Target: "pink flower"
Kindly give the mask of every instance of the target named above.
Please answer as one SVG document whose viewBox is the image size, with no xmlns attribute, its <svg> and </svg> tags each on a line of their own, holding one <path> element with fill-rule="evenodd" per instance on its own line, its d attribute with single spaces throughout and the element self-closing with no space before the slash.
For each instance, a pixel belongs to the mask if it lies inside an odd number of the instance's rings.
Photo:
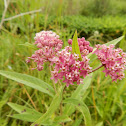
<svg viewBox="0 0 126 126">
<path fill-rule="evenodd" d="M 49 63 L 56 54 L 62 47 L 63 43 L 59 38 L 59 36 L 55 33 L 51 31 L 42 31 L 38 33 L 37 32 L 35 38 L 34 38 L 35 40 L 35 44 L 37 44 L 37 47 L 40 48 L 39 50 L 35 51 L 35 55 L 34 53 L 30 58 L 29 56 L 27 62 L 30 62 L 30 60 L 35 60 L 33 61 L 37 63 L 37 67 L 36 67 L 40 72 L 43 68 L 43 66 L 44 62 L 48 62 L 49 60 Z"/>
<path fill-rule="evenodd" d="M 120 79 L 124 78 L 124 70 L 126 69 L 125 64 L 126 66 L 126 53 L 123 52 L 122 49 L 118 48 L 119 49 L 114 49 L 114 45 L 110 45 L 108 48 L 106 45 L 96 45 L 96 49 L 97 48 L 94 52 L 98 57 L 98 58 L 101 62 L 103 65 L 105 69 L 106 70 L 102 71 L 106 73 L 106 76 L 110 75 L 113 81 L 116 81 L 117 79 L 122 80 Z"/>
<path fill-rule="evenodd" d="M 54 71 L 52 71 L 52 76 L 54 76 L 50 79 L 54 79 L 56 83 L 57 81 L 57 79 L 63 79 L 63 82 L 66 83 L 66 86 L 73 85 L 75 81 L 78 84 L 82 83 L 82 78 L 84 78 L 89 74 L 87 73 L 91 72 L 91 68 L 88 63 L 89 59 L 85 56 L 82 61 L 79 61 L 79 56 L 77 54 L 73 54 L 69 51 L 71 51 L 71 48 L 69 47 L 67 47 L 61 51 L 57 52 L 56 56 L 51 60 L 53 65 L 54 64 L 55 64 Z M 56 72 L 56 76 L 55 74 Z"/>
</svg>

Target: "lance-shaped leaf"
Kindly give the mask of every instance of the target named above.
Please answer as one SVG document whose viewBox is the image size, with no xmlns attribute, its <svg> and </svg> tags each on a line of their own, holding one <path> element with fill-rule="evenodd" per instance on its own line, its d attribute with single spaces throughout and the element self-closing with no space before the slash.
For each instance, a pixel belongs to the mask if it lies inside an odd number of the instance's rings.
<svg viewBox="0 0 126 126">
<path fill-rule="evenodd" d="M 0 109 L 6 104 L 7 100 L 7 99 L 0 101 Z"/>
<path fill-rule="evenodd" d="M 23 84 L 27 86 L 31 87 L 40 91 L 49 95 L 53 97 L 54 96 L 54 92 L 55 92 L 53 88 L 51 87 L 53 86 L 51 86 L 47 83 L 35 77 L 28 75 L 15 72 L 6 71 L 0 70 L 0 75 L 4 76 L 8 78 Z"/>
<path fill-rule="evenodd" d="M 34 122 L 41 117 L 42 113 L 41 115 L 33 113 L 31 114 L 27 114 L 29 113 L 25 114 L 21 113 L 23 114 L 16 114 L 8 115 L 9 117 L 17 119 L 24 121 L 30 122 Z M 58 116 L 53 119 L 55 120 L 51 120 L 49 117 L 48 120 L 43 120 L 43 122 L 41 122 L 41 125 L 53 126 L 54 125 L 55 126 L 63 122 L 68 122 L 72 120 L 66 115 L 62 115 L 64 116 Z"/>
<path fill-rule="evenodd" d="M 24 121 L 31 122 L 33 122 L 42 116 L 38 114 L 33 114 L 35 113 L 31 114 L 16 114 L 8 115 L 9 117 L 17 119 Z M 48 125 L 50 123 L 51 125 L 52 123 L 48 121 Z M 47 123 L 42 123 L 45 125 Z"/>
<path fill-rule="evenodd" d="M 51 115 L 57 110 L 61 102 L 62 98 L 62 94 L 64 87 L 65 86 L 61 87 L 60 88 L 55 96 L 52 101 L 50 106 L 44 115 L 43 115 L 30 126 L 32 126 L 37 125 L 35 124 L 39 125 L 43 123 L 44 120 L 44 122 L 48 120 Z"/>
<path fill-rule="evenodd" d="M 107 43 L 104 44 L 107 46 L 109 46 L 111 44 L 115 45 L 119 42 L 125 37 L 123 36 L 120 37 L 111 41 Z"/>
<path fill-rule="evenodd" d="M 80 117 L 75 120 L 75 122 L 73 122 L 72 126 L 80 126 L 81 122 L 82 122 L 83 116 L 81 115 Z"/>
<path fill-rule="evenodd" d="M 71 98 L 75 98 L 81 100 L 82 100 L 82 97 L 86 91 L 89 87 L 91 83 L 92 78 L 91 80 L 92 74 L 92 73 L 84 79 L 83 84 L 78 85 L 78 86 L 74 92 L 72 94 Z M 66 106 L 65 104 L 65 107 L 63 111 L 63 113 L 69 116 L 75 111 L 75 107 L 72 105 L 67 104 Z"/>
<path fill-rule="evenodd" d="M 76 30 L 73 38 L 72 45 L 72 53 L 74 54 L 75 53 L 79 55 L 80 60 L 82 60 L 80 51 L 77 38 L 77 30 Z"/>
<path fill-rule="evenodd" d="M 67 103 L 72 104 L 77 107 L 77 108 L 82 114 L 84 116 L 85 126 L 92 126 L 91 116 L 88 108 L 86 105 L 87 104 L 85 104 L 81 101 L 77 99 L 69 98 L 67 100 L 66 98 L 63 102 L 63 103 Z"/>
<path fill-rule="evenodd" d="M 70 118 L 66 115 L 63 115 L 55 117 L 54 121 L 55 125 L 56 123 L 67 122 L 72 121 L 71 118 Z"/>
<path fill-rule="evenodd" d="M 9 102 L 8 105 L 17 112 L 20 114 L 12 114 L 7 116 L 17 119 L 23 120 L 24 121 L 33 122 L 42 116 L 43 114 L 39 112 L 32 108 L 27 108 L 29 107 L 24 106 Z"/>
<path fill-rule="evenodd" d="M 103 126 L 103 122 L 102 121 L 98 123 L 97 122 L 96 126 Z"/>
<path fill-rule="evenodd" d="M 41 113 L 36 111 L 35 109 L 26 107 L 26 106 L 19 105 L 14 103 L 8 102 L 7 104 L 13 109 L 19 113 L 22 114 L 35 114 L 41 116 L 43 114 Z"/>
</svg>

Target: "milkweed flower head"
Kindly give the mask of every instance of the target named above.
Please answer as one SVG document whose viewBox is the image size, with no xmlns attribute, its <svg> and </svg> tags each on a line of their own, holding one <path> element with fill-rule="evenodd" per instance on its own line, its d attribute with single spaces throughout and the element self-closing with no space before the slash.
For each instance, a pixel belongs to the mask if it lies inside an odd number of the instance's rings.
<svg viewBox="0 0 126 126">
<path fill-rule="evenodd" d="M 58 36 L 55 32 L 49 31 L 42 31 L 38 33 L 37 32 L 35 38 L 34 36 L 35 42 L 36 45 L 37 43 L 37 47 L 40 48 L 46 47 L 55 48 L 55 51 L 59 51 L 62 47 L 63 43 L 59 38 L 59 34 Z"/>
<path fill-rule="evenodd" d="M 43 64 L 48 61 L 50 64 L 50 68 L 53 68 L 51 72 L 52 77 L 50 78 L 55 80 L 55 84 L 59 80 L 63 80 L 67 87 L 76 83 L 78 84 L 83 83 L 83 79 L 90 73 L 95 71 L 101 67 L 99 67 L 93 70 L 92 69 L 89 65 L 89 60 L 86 56 L 93 51 L 93 47 L 90 46 L 88 41 L 86 41 L 84 37 L 80 38 L 77 38 L 78 42 L 79 49 L 80 49 L 81 57 L 73 51 L 71 46 L 73 41 L 74 40 L 70 39 L 68 41 L 69 46 L 68 46 L 61 50 L 63 44 L 62 40 L 60 40 L 58 35 L 54 32 L 50 31 L 42 31 L 38 33 L 37 32 L 35 38 L 34 36 L 35 41 L 35 45 L 36 45 L 38 49 L 32 56 L 28 58 L 27 62 L 29 62 L 32 60 L 37 63 L 37 67 L 36 67 L 40 72 L 43 68 Z M 124 72 L 126 68 L 126 53 L 123 52 L 122 49 L 118 48 L 119 49 L 114 49 L 114 45 L 107 46 L 103 44 L 104 45 L 96 45 L 96 50 L 92 53 L 95 53 L 98 57 L 105 69 L 103 71 L 106 75 L 106 76 L 110 75 L 113 81 L 117 81 L 118 78 L 120 80 L 125 77 Z M 74 51 L 79 53 L 78 50 Z"/>
<path fill-rule="evenodd" d="M 122 49 L 118 48 L 119 49 L 114 49 L 114 45 L 107 46 L 103 44 L 104 45 L 98 45 L 100 44 L 96 45 L 96 50 L 94 52 L 98 57 L 98 58 L 101 62 L 103 65 L 105 69 L 103 72 L 106 73 L 106 77 L 108 75 L 110 75 L 113 81 L 116 81 L 118 79 L 120 80 L 125 77 L 124 72 L 124 71 L 126 68 L 126 53 L 123 52 Z"/>
<path fill-rule="evenodd" d="M 84 37 L 76 39 L 78 40 L 78 44 L 80 49 L 80 54 L 81 52 L 82 57 L 87 55 L 93 51 L 93 47 L 89 46 L 90 42 L 89 44 L 89 41 L 86 41 Z M 69 39 L 68 42 L 69 45 L 72 45 L 72 39 Z"/>
<path fill-rule="evenodd" d="M 39 49 L 36 51 L 35 50 L 35 54 L 33 54 L 30 58 L 29 56 L 27 62 L 30 62 L 30 60 L 35 60 L 33 61 L 37 63 L 37 67 L 36 67 L 40 72 L 43 68 L 44 61 L 45 62 L 47 62 L 51 60 L 62 47 L 63 43 L 62 40 L 60 40 L 58 35 L 54 32 L 50 31 L 40 31 L 42 32 L 36 33 L 36 36 L 34 37 L 35 41 L 35 43 Z"/>
<path fill-rule="evenodd" d="M 68 46 L 66 48 L 61 50 L 62 51 L 57 52 L 56 56 L 52 59 L 52 64 L 55 64 L 54 70 L 52 72 L 52 78 L 50 78 L 55 80 L 55 83 L 57 83 L 58 79 L 62 79 L 64 83 L 66 83 L 67 88 L 69 85 L 73 85 L 75 81 L 76 83 L 77 81 L 77 84 L 83 83 L 82 78 L 84 78 L 89 74 L 87 73 L 91 72 L 91 67 L 89 65 L 89 60 L 85 55 L 82 59 L 82 61 L 79 60 L 79 58 L 78 54 L 72 54 L 71 52 L 72 48 Z"/>
</svg>

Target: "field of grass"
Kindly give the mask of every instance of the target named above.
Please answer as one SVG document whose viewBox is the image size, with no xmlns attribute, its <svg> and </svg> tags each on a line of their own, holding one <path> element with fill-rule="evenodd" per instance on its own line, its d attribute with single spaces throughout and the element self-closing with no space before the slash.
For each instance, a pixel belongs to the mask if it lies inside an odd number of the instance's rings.
<svg viewBox="0 0 126 126">
<path fill-rule="evenodd" d="M 126 15 L 124 14 L 125 10 L 125 1 L 121 0 L 120 1 L 113 0 L 115 1 L 114 5 L 118 5 L 117 8 L 122 8 L 117 12 L 110 12 L 114 15 L 108 15 L 100 16 L 100 14 L 95 16 L 94 15 L 91 8 L 84 8 L 80 5 L 85 2 L 82 0 L 73 0 L 69 1 L 65 0 L 47 0 L 45 3 L 45 0 L 25 0 L 10 0 L 10 2 L 6 14 L 5 19 L 23 13 L 40 9 L 43 11 L 37 13 L 29 14 L 12 19 L 4 22 L 0 31 L 0 70 L 4 70 L 8 71 L 21 73 L 33 76 L 38 78 L 52 85 L 52 81 L 50 79 L 50 75 L 49 71 L 48 64 L 45 64 L 45 68 L 41 71 L 34 70 L 30 69 L 36 66 L 36 65 L 33 61 L 30 65 L 26 63 L 26 59 L 34 53 L 35 49 L 34 44 L 33 46 L 35 33 L 36 33 L 42 30 L 52 30 L 60 35 L 60 39 L 62 39 L 64 43 L 64 47 L 68 45 L 67 40 L 73 37 L 74 32 L 77 28 L 79 38 L 80 37 L 84 37 L 90 42 L 92 47 L 93 46 L 98 43 L 102 44 L 117 38 L 125 34 L 126 30 Z M 88 89 L 84 90 L 80 94 L 81 99 L 88 107 L 92 118 L 93 126 L 126 126 L 126 81 L 125 77 L 122 81 L 112 82 L 111 77 L 105 77 L 105 73 L 101 72 L 104 69 L 102 68 L 91 75 L 90 79 L 84 80 L 84 85 L 89 85 Z M 45 113 L 48 109 L 52 100 L 48 95 L 17 82 L 6 78 L 0 75 L 0 126 L 30 126 L 31 123 L 24 119 L 24 121 L 17 119 L 13 118 L 13 114 L 18 113 L 9 106 L 8 102 L 12 102 L 21 105 L 34 109 L 39 112 Z M 79 110 L 77 110 L 69 114 L 70 120 L 66 121 L 63 126 L 84 126 L 85 122 Z M 63 98 L 69 98 L 79 85 L 75 85 L 67 88 L 64 92 Z M 119 47 L 126 51 L 126 39 L 125 37 L 116 45 L 117 49 Z M 0 20 L 2 19 L 2 15 L 4 10 L 4 1 L 0 0 Z M 100 63 L 96 60 L 90 64 L 94 68 L 98 67 Z M 51 115 L 53 119 L 58 112 L 57 111 Z M 91 0 L 88 0 L 87 6 L 89 6 Z M 84 16 L 90 12 L 93 15 Z M 65 111 L 65 104 L 63 104 L 63 111 Z M 106 10 L 105 14 L 109 14 Z M 97 0 L 93 0 L 94 2 L 99 1 Z"/>
</svg>

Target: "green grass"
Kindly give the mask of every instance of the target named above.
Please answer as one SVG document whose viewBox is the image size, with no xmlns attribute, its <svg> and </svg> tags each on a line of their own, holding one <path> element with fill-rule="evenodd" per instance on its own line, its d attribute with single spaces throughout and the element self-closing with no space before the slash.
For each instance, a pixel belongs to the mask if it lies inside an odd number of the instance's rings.
<svg viewBox="0 0 126 126">
<path fill-rule="evenodd" d="M 6 17 L 10 17 L 16 15 L 16 14 L 38 9 L 42 7 L 44 12 L 31 15 L 27 15 L 4 23 L 3 27 L 0 33 L 0 69 L 4 70 L 15 71 L 21 73 L 23 73 L 37 77 L 51 84 L 50 75 L 47 63 L 45 66 L 44 70 L 40 72 L 36 70 L 29 69 L 36 66 L 36 64 L 32 62 L 29 66 L 25 61 L 29 55 L 30 57 L 33 52 L 34 54 L 34 49 L 23 45 L 21 45 L 27 42 L 34 43 L 34 39 L 35 33 L 41 30 L 52 30 L 59 34 L 61 38 L 64 42 L 64 46 L 68 45 L 67 44 L 67 40 L 72 37 L 77 28 L 78 34 L 81 38 L 83 36 L 90 41 L 92 46 L 97 43 L 101 44 L 118 37 L 122 35 L 125 27 L 126 27 L 126 16 L 120 16 L 112 17 L 114 16 L 94 17 L 87 17 L 81 16 L 80 13 L 75 11 L 76 4 L 79 8 L 80 4 L 73 0 L 72 12 L 70 12 L 69 5 L 70 3 L 66 1 L 58 1 L 56 4 L 56 0 L 54 0 L 51 2 L 48 0 L 46 4 L 43 0 L 32 1 L 30 0 L 24 1 L 26 0 L 11 0 L 11 4 L 9 6 Z M 83 94 L 83 100 L 88 107 L 90 111 L 93 120 L 94 126 L 126 126 L 126 79 L 121 80 L 123 81 L 112 82 L 110 77 L 105 78 L 105 74 L 101 72 L 102 70 L 101 68 L 99 71 L 95 72 L 92 78 L 91 86 L 89 88 L 86 93 Z M 49 106 L 52 99 L 46 95 L 38 91 L 22 85 L 16 82 L 12 81 L 0 76 L 0 126 L 29 126 L 30 123 L 14 119 L 6 116 L 16 112 L 5 103 L 10 102 L 17 103 L 29 107 L 34 108 L 33 104 L 30 100 L 28 94 L 29 94 L 37 108 L 38 111 L 45 113 Z M 73 121 L 65 124 L 65 126 L 72 126 L 74 123 L 74 119 L 80 119 L 80 126 L 84 125 L 84 121 L 80 115 L 80 111 L 77 111 L 70 116 Z M 74 91 L 77 87 L 77 85 L 68 87 L 65 92 L 69 93 L 63 97 L 70 97 L 73 89 Z M 125 44 L 126 40 L 125 39 L 116 47 L 120 47 L 126 50 Z M 1 16 L 4 8 L 3 1 L 0 1 L 0 14 Z M 98 66 L 98 62 L 91 63 L 94 68 Z M 67 14 L 79 14 L 80 15 L 73 16 Z M 99 31 L 97 35 L 94 34 L 95 31 Z M 52 4 L 56 6 L 51 8 Z"/>
</svg>

